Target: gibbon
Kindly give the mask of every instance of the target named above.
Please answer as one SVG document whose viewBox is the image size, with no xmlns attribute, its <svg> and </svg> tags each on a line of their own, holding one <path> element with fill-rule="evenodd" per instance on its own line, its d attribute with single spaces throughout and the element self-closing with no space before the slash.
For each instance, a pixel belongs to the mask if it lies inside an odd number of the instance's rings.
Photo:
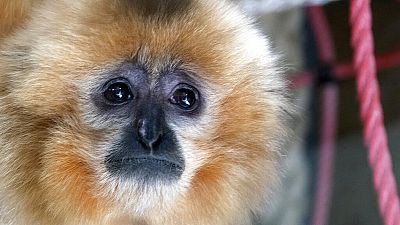
<svg viewBox="0 0 400 225">
<path fill-rule="evenodd" d="M 9 225 L 251 225 L 253 217 L 266 206 L 279 179 L 279 161 L 283 150 L 282 144 L 288 139 L 289 125 L 285 122 L 291 106 L 285 79 L 276 54 L 272 53 L 267 40 L 237 6 L 221 0 L 0 0 L 0 224 Z"/>
</svg>

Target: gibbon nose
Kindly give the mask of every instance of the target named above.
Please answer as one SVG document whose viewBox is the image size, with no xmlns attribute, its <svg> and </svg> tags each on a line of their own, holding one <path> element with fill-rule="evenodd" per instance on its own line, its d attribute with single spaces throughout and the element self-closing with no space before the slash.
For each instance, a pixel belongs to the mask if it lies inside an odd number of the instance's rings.
<svg viewBox="0 0 400 225">
<path fill-rule="evenodd" d="M 149 118 L 138 119 L 138 135 L 141 142 L 149 149 L 153 149 L 159 145 L 162 137 L 163 132 L 161 123 L 160 123 L 158 118 L 154 118 L 148 119 Z"/>
</svg>

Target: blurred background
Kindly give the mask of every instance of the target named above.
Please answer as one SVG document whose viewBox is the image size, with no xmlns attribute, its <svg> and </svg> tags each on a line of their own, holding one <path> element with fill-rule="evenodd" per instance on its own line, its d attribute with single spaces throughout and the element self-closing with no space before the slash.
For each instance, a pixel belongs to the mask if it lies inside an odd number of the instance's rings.
<svg viewBox="0 0 400 225">
<path fill-rule="evenodd" d="M 299 0 L 236 0 L 246 13 L 256 18 L 257 24 L 271 40 L 273 49 L 281 54 L 288 71 L 289 76 L 296 76 L 303 71 L 316 71 L 320 66 L 314 37 L 307 14 L 307 8 L 311 5 L 320 5 L 327 19 L 333 40 L 336 57 L 336 63 L 352 63 L 352 49 L 350 45 L 349 1 Z M 378 208 L 376 194 L 373 187 L 371 172 L 367 160 L 367 150 L 363 143 L 362 130 L 362 124 L 359 118 L 358 103 L 354 76 L 335 82 L 339 85 L 337 123 L 337 131 L 331 202 L 326 224 L 337 225 L 379 225 L 383 224 Z M 298 138 L 289 146 L 287 156 L 284 160 L 284 168 L 285 174 L 282 187 L 274 197 L 272 210 L 268 211 L 257 223 L 264 225 L 292 225 L 311 224 L 314 200 L 318 153 L 318 147 L 320 130 L 319 107 L 320 91 L 322 84 L 317 78 L 293 88 L 295 98 L 294 103 L 299 106 L 300 116 L 292 121 Z M 397 64 L 378 71 L 378 76 L 381 93 L 381 98 L 389 141 L 389 147 L 392 154 L 393 168 L 398 184 L 400 183 L 400 56 Z M 373 32 L 375 40 L 375 51 L 377 55 L 400 50 L 400 1 L 392 0 L 376 0 L 372 2 L 373 24 Z"/>
</svg>

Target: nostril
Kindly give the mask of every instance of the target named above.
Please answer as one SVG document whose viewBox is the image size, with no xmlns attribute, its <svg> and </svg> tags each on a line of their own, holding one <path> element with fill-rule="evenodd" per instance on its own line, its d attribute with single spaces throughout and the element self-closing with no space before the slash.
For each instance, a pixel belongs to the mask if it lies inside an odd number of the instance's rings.
<svg viewBox="0 0 400 225">
<path fill-rule="evenodd" d="M 152 148 L 155 148 L 161 144 L 162 136 L 162 134 L 159 134 L 157 138 L 152 142 L 152 145 L 151 143 Z"/>
</svg>

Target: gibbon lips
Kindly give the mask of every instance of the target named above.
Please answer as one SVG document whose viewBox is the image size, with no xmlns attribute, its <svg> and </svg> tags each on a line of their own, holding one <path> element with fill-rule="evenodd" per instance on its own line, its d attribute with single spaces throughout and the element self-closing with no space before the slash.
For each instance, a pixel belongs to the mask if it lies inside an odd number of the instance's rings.
<svg viewBox="0 0 400 225">
<path fill-rule="evenodd" d="M 168 180 L 170 181 L 178 179 L 184 171 L 184 167 L 182 163 L 158 157 L 152 156 L 144 156 L 144 157 L 122 158 L 124 159 L 109 161 L 108 164 L 109 168 L 113 173 L 121 175 L 128 178 L 135 178 L 146 182 L 158 180 Z"/>
</svg>

